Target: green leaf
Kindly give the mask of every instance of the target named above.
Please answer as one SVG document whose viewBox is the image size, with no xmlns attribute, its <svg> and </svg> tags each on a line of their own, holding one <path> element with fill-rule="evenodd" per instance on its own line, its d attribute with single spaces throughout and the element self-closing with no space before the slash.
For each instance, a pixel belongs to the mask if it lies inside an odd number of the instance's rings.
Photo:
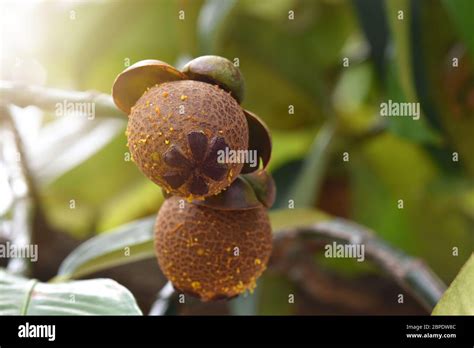
<svg viewBox="0 0 474 348">
<path fill-rule="evenodd" d="M 273 232 L 275 233 L 279 230 L 290 228 L 300 227 L 309 225 L 313 224 L 330 219 L 330 216 L 319 211 L 314 209 L 307 209 L 301 208 L 299 209 L 283 209 L 279 210 L 271 211 L 269 215 Z"/>
<path fill-rule="evenodd" d="M 474 254 L 472 254 L 457 276 L 451 284 L 434 309 L 432 315 L 474 315 Z"/>
<path fill-rule="evenodd" d="M 110 212 L 110 204 L 114 204 L 133 187 L 143 181 L 143 175 L 132 161 L 126 161 L 125 156 L 129 150 L 126 145 L 127 139 L 123 133 L 117 136 L 94 155 L 80 165 L 74 168 L 46 187 L 40 192 L 48 219 L 54 227 L 71 233 L 78 238 L 85 238 L 103 217 Z M 156 191 L 148 190 L 149 197 L 160 196 L 158 186 Z M 70 208 L 71 198 L 75 203 L 75 209 Z M 146 211 L 142 211 L 140 216 L 146 216 Z M 131 210 L 137 211 L 137 207 L 133 207 Z M 142 196 L 141 191 L 137 194 Z"/>
<path fill-rule="evenodd" d="M 69 255 L 63 262 L 60 267 L 55 281 L 75 278 L 91 274 L 98 271 L 148 258 L 154 257 L 153 234 L 153 229 L 155 216 L 151 216 L 128 224 L 106 233 L 94 237 L 86 241 L 73 251 Z M 307 209 L 288 209 L 270 212 L 270 218 L 273 230 L 275 231 L 282 228 L 288 228 L 317 222 L 327 218 L 325 215 L 315 210 Z"/>
<path fill-rule="evenodd" d="M 387 117 L 388 127 L 390 132 L 413 142 L 434 145 L 439 145 L 441 141 L 440 135 L 429 125 L 427 116 L 420 107 L 420 112 L 419 119 L 415 120 L 413 117 Z M 401 80 L 399 76 L 400 72 L 397 68 L 397 64 L 396 62 L 388 68 L 386 83 L 387 85 L 387 100 L 391 100 L 398 103 L 407 102 L 418 102 L 417 96 L 408 98 L 405 90 L 402 89 Z"/>
<path fill-rule="evenodd" d="M 412 253 L 420 253 L 420 243 L 424 240 L 413 222 L 420 219 L 419 211 L 426 208 L 420 200 L 438 174 L 437 168 L 424 150 L 415 144 L 388 133 L 379 136 L 361 146 L 359 150 L 351 156 L 350 167 L 352 190 L 352 195 L 351 199 L 353 207 L 351 219 L 376 231 L 377 235 L 393 245 Z M 399 199 L 403 199 L 404 209 L 399 209 L 397 205 Z M 407 168 L 416 168 L 416 171 L 407 170 Z"/>
<path fill-rule="evenodd" d="M 412 42 L 409 40 L 413 40 L 410 24 L 412 23 L 412 9 L 408 0 L 402 0 L 398 1 L 390 0 L 386 0 L 387 17 L 393 40 L 394 48 L 394 56 L 393 61 L 388 72 L 387 86 L 388 94 L 387 98 L 399 103 L 404 102 L 414 103 L 419 101 L 415 86 L 413 60 Z M 412 117 L 392 117 L 388 118 L 389 126 L 389 130 L 395 134 L 415 142 L 435 144 L 440 141 L 438 135 L 429 125 L 425 114 L 420 110 L 419 120 L 413 120 Z M 399 19 L 399 11 L 403 11 L 403 19 Z"/>
<path fill-rule="evenodd" d="M 42 128 L 39 134 L 38 141 L 34 146 L 31 163 L 32 170 L 35 174 L 35 178 L 43 185 L 47 185 L 87 160 L 94 155 L 115 138 L 118 133 L 123 127 L 124 121 L 113 119 L 103 119 L 92 121 L 80 118 L 76 116 L 65 116 L 47 124 Z"/>
<path fill-rule="evenodd" d="M 471 0 L 443 0 L 442 2 L 446 8 L 454 23 L 456 28 L 462 37 L 469 49 L 472 55 L 474 56 L 474 34 L 473 36 L 474 28 L 473 14 L 474 12 L 474 2 Z"/>
<path fill-rule="evenodd" d="M 96 224 L 98 232 L 109 231 L 127 223 L 156 213 L 163 202 L 164 198 L 160 187 L 144 176 L 135 183 L 131 182 L 125 190 L 103 205 L 101 214 Z"/>
<path fill-rule="evenodd" d="M 317 135 L 306 159 L 304 163 L 301 171 L 295 179 L 295 183 L 290 192 L 288 198 L 289 199 L 293 200 L 298 207 L 303 207 L 312 206 L 316 200 L 321 182 L 324 176 L 330 153 L 330 148 L 334 140 L 335 128 L 333 123 L 327 123 L 322 127 Z"/>
<path fill-rule="evenodd" d="M 411 58 L 410 35 L 410 26 L 411 12 L 409 0 L 399 0 L 401 1 L 388 0 L 386 3 L 387 15 L 390 29 L 392 34 L 395 47 L 396 61 L 398 73 L 397 75 L 404 93 L 405 93 L 406 97 L 412 101 L 416 101 L 416 93 L 413 83 Z M 403 18 L 401 21 L 398 17 L 399 11 L 403 11 Z"/>
<path fill-rule="evenodd" d="M 66 279 L 75 278 L 89 274 L 112 267 L 152 257 L 154 252 L 153 243 L 153 228 L 155 217 L 152 216 L 120 227 L 107 233 L 101 234 L 86 241 L 77 248 L 64 260 L 59 269 L 57 279 Z"/>
<path fill-rule="evenodd" d="M 200 12 L 197 24 L 198 30 L 198 35 L 201 53 L 206 54 L 213 53 L 215 50 L 216 43 L 221 39 L 221 32 L 225 26 L 230 14 L 235 7 L 236 1 L 234 0 L 207 0 Z"/>
<path fill-rule="evenodd" d="M 97 279 L 54 284 L 42 283 L 35 280 L 11 275 L 0 268 L 0 315 L 138 315 L 142 314 L 133 296 L 127 289 L 111 279 Z"/>
<path fill-rule="evenodd" d="M 439 23 L 444 23 L 443 30 L 438 31 L 436 36 L 429 31 L 423 34 L 421 44 L 422 56 L 431 58 L 423 60 L 423 68 L 425 72 L 427 89 L 426 93 L 430 96 L 430 108 L 435 111 L 434 117 L 445 139 L 444 149 L 446 156 L 437 159 L 441 165 L 449 170 L 456 171 L 467 170 L 467 174 L 472 177 L 474 173 L 474 157 L 471 152 L 474 147 L 474 138 L 471 133 L 474 128 L 474 120 L 468 101 L 469 89 L 472 85 L 473 73 L 473 54 L 460 40 L 453 25 L 450 21 L 449 15 L 442 6 L 431 6 L 426 2 L 420 2 L 423 4 L 422 11 L 423 17 L 420 25 L 424 28 L 436 27 Z M 452 160 L 452 152 L 458 152 L 460 160 L 456 165 Z M 458 67 L 453 67 L 453 57 L 458 58 Z M 450 5 L 456 6 L 459 1 L 449 1 Z"/>
</svg>

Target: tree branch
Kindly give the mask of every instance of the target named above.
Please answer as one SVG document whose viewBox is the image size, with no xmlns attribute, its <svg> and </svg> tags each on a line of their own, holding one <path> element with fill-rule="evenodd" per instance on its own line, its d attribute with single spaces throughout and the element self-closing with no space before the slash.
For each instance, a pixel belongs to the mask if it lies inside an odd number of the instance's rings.
<svg viewBox="0 0 474 348">
<path fill-rule="evenodd" d="M 0 93 L 3 103 L 8 104 L 13 104 L 22 107 L 26 107 L 31 105 L 36 106 L 46 111 L 54 111 L 58 108 L 58 104 L 69 103 L 93 103 L 95 106 L 95 116 L 100 117 L 111 117 L 123 119 L 125 115 L 115 105 L 110 95 L 94 91 L 72 91 L 20 84 L 6 81 L 0 81 Z"/>
<path fill-rule="evenodd" d="M 33 182 L 28 170 L 21 140 L 14 123 L 9 107 L 0 104 L 0 159 L 5 167 L 8 179 L 10 189 L 13 200 L 12 207 L 12 215 L 10 224 L 10 235 L 8 236 L 15 248 L 21 249 L 30 247 L 32 238 L 33 212 L 33 203 L 32 192 Z M 8 270 L 13 273 L 27 275 L 30 271 L 30 264 L 26 258 L 22 257 L 9 259 Z"/>
<path fill-rule="evenodd" d="M 365 246 L 365 254 L 394 279 L 404 289 L 414 295 L 427 310 L 431 311 L 439 300 L 446 289 L 446 287 L 440 279 L 420 260 L 412 257 L 392 247 L 374 235 L 372 231 L 364 227 L 344 219 L 336 219 L 328 221 L 320 222 L 310 226 L 286 229 L 275 232 L 275 240 L 290 236 L 306 239 L 328 239 L 345 244 L 359 244 Z"/>
</svg>

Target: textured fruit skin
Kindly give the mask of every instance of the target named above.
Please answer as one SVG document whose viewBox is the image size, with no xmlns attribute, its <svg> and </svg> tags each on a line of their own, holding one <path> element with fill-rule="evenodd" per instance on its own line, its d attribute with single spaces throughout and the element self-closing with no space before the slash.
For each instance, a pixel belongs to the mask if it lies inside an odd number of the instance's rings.
<svg viewBox="0 0 474 348">
<path fill-rule="evenodd" d="M 211 153 L 214 145 L 219 144 L 233 150 L 248 150 L 248 124 L 242 109 L 231 95 L 217 86 L 197 81 L 185 80 L 162 83 L 147 90 L 133 107 L 130 115 L 127 129 L 128 143 L 134 162 L 147 177 L 173 195 L 195 199 L 207 197 L 218 193 L 231 184 L 241 171 L 243 163 L 218 164 Z M 181 154 L 185 157 L 187 165 L 183 166 L 179 163 L 182 159 Z M 194 153 L 191 144 L 192 140 L 200 146 L 194 146 Z"/>
<path fill-rule="evenodd" d="M 205 301 L 231 298 L 238 295 L 246 290 L 254 290 L 256 280 L 264 271 L 271 253 L 272 243 L 271 227 L 266 210 L 263 206 L 255 209 L 226 211 L 214 209 L 189 203 L 177 197 L 171 197 L 164 202 L 158 214 L 155 227 L 155 248 L 158 261 L 161 268 L 166 277 L 171 281 L 176 289 L 200 298 Z M 238 247 L 238 256 L 234 253 Z"/>
</svg>

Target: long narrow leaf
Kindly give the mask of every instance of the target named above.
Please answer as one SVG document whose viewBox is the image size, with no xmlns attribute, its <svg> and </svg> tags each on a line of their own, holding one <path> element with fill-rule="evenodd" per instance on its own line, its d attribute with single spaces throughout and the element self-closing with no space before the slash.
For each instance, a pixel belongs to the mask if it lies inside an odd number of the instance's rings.
<svg viewBox="0 0 474 348">
<path fill-rule="evenodd" d="M 149 217 L 123 226 L 108 233 L 102 234 L 92 238 L 82 244 L 67 257 L 60 266 L 57 279 L 62 279 L 75 278 L 101 270 L 120 265 L 152 257 L 153 253 L 153 231 L 154 217 Z"/>
</svg>

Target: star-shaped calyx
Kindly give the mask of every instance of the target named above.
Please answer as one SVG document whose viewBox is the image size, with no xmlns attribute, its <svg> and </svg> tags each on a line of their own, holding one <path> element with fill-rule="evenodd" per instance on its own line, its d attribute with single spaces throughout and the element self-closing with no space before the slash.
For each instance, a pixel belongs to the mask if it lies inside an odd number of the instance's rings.
<svg viewBox="0 0 474 348">
<path fill-rule="evenodd" d="M 209 141 L 207 135 L 203 132 L 194 131 L 187 134 L 188 145 L 192 158 L 187 158 L 180 150 L 177 146 L 173 145 L 166 151 L 163 157 L 165 163 L 174 170 L 166 173 L 163 177 L 171 188 L 176 189 L 180 187 L 189 181 L 188 189 L 191 194 L 198 195 L 204 195 L 208 193 L 209 187 L 205 177 L 218 181 L 223 179 L 228 169 L 227 164 L 217 162 L 218 156 L 220 150 L 224 151 L 228 146 L 223 137 L 215 136 Z"/>
</svg>

